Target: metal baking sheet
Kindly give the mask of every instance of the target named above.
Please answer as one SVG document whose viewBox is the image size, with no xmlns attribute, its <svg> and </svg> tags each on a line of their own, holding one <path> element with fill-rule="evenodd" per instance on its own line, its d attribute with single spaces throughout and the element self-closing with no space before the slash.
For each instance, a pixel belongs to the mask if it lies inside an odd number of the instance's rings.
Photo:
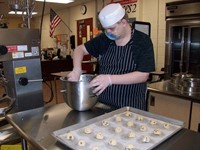
<svg viewBox="0 0 200 150">
<path fill-rule="evenodd" d="M 72 149 L 79 150 L 85 149 L 90 150 L 99 150 L 103 148 L 105 150 L 125 149 L 127 146 L 134 147 L 134 149 L 127 149 L 128 150 L 149 150 L 155 147 L 164 141 L 183 128 L 184 123 L 181 121 L 165 117 L 148 112 L 129 107 L 125 107 L 119 109 L 84 122 L 79 123 L 62 129 L 57 130 L 52 133 L 53 137 L 65 145 Z M 103 134 L 103 139 L 99 139 L 99 133 Z M 128 136 L 130 132 L 135 136 L 131 137 Z M 90 130 L 91 134 L 86 132 L 86 128 Z M 159 134 L 156 134 L 155 130 L 159 131 Z M 144 137 L 151 141 L 145 141 Z M 170 128 L 165 128 L 164 125 L 168 125 L 166 126 Z M 70 139 L 68 138 L 70 133 Z"/>
</svg>

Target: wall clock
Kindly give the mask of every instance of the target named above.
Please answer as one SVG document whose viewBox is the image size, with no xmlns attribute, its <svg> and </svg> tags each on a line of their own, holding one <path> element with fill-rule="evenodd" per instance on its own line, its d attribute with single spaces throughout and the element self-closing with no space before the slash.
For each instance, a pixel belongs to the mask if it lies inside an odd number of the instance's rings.
<svg viewBox="0 0 200 150">
<path fill-rule="evenodd" d="M 86 14 L 87 10 L 87 9 L 86 5 L 81 5 L 80 10 L 81 14 L 84 15 Z"/>
</svg>

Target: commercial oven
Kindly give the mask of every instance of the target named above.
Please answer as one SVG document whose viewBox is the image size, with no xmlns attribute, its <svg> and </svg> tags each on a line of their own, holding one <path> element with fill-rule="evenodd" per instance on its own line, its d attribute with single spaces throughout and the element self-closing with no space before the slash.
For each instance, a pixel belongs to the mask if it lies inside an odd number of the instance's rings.
<svg viewBox="0 0 200 150">
<path fill-rule="evenodd" d="M 194 76 L 200 76 L 200 8 L 200 2 L 198 1 L 183 1 L 179 2 L 175 2 L 167 3 L 166 6 L 166 38 L 165 65 L 165 71 L 167 74 L 167 78 L 169 78 L 175 73 L 189 73 L 193 75 Z"/>
</svg>

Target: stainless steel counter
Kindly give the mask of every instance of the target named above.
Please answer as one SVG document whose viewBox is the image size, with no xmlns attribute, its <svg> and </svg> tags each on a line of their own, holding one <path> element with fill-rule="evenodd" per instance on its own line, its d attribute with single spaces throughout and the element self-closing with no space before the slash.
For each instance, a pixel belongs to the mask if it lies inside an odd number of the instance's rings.
<svg viewBox="0 0 200 150">
<path fill-rule="evenodd" d="M 200 103 L 200 93 L 189 93 L 178 90 L 175 86 L 174 88 L 173 84 L 169 81 L 171 80 L 165 80 L 167 81 L 162 81 L 149 84 L 148 86 L 148 90 L 151 91 L 163 94 L 174 96 L 181 98 L 188 99 L 192 101 L 193 102 L 195 102 Z"/>
<path fill-rule="evenodd" d="M 68 150 L 68 148 L 59 142 L 55 140 L 51 134 L 54 131 L 74 124 L 79 123 L 111 111 L 111 109 L 102 105 L 98 105 L 89 111 L 82 112 L 78 112 L 71 109 L 64 103 L 60 104 L 57 104 L 53 106 L 44 107 L 11 114 L 6 115 L 6 119 L 15 127 L 22 137 L 26 140 L 37 150 Z M 183 129 L 166 141 L 154 149 L 160 149 L 175 150 L 179 149 L 184 150 L 192 149 L 193 150 L 200 150 L 200 134 L 186 129 Z"/>
</svg>

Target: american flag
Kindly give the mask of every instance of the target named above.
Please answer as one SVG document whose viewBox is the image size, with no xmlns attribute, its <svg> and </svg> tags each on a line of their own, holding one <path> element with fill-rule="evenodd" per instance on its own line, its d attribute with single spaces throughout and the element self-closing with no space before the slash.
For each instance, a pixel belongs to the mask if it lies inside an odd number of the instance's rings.
<svg viewBox="0 0 200 150">
<path fill-rule="evenodd" d="M 52 37 L 56 27 L 57 27 L 57 26 L 62 20 L 56 13 L 53 9 L 50 9 L 50 37 Z"/>
</svg>

